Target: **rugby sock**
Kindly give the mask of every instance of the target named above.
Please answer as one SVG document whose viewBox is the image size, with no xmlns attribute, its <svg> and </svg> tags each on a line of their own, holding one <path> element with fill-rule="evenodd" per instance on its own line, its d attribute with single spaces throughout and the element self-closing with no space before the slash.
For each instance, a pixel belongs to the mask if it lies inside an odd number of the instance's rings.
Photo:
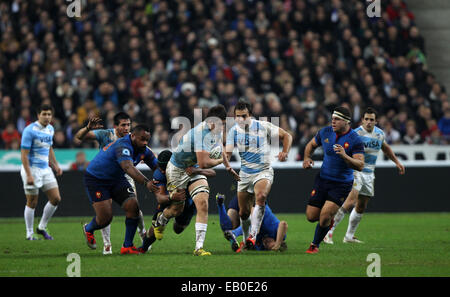
<svg viewBox="0 0 450 297">
<path fill-rule="evenodd" d="M 40 221 L 38 228 L 41 230 L 45 230 L 49 221 L 53 215 L 56 210 L 58 206 L 57 205 L 53 205 L 49 202 L 48 201 L 44 208 L 43 213 L 43 215 Z"/>
<path fill-rule="evenodd" d="M 109 224 L 109 225 L 101 229 L 102 236 L 104 245 L 111 245 L 110 236 L 111 224 Z"/>
<path fill-rule="evenodd" d="M 220 224 L 222 231 L 231 230 L 232 228 L 232 223 L 226 211 L 224 204 L 217 204 L 218 208 Z"/>
<path fill-rule="evenodd" d="M 167 224 L 169 220 L 164 214 L 164 213 L 163 211 L 159 217 L 158 215 L 157 221 L 160 225 L 164 226 L 167 225 Z"/>
<path fill-rule="evenodd" d="M 244 240 L 244 241 L 248 238 L 250 230 L 249 231 L 251 223 L 250 217 L 246 219 L 247 220 L 240 219 L 242 229 Z"/>
<path fill-rule="evenodd" d="M 356 213 L 355 207 L 350 214 L 349 221 L 349 223 L 346 235 L 344 236 L 347 238 L 352 239 L 360 222 L 362 217 L 362 212 L 361 214 L 357 212 Z"/>
<path fill-rule="evenodd" d="M 334 218 L 334 223 L 331 228 L 329 232 L 329 233 L 333 234 L 334 231 L 338 224 L 342 221 L 345 216 L 345 214 L 348 212 L 342 207 L 340 207 L 336 214 Z"/>
<path fill-rule="evenodd" d="M 203 248 L 203 244 L 205 240 L 207 228 L 207 224 L 201 223 L 197 223 L 195 224 L 196 234 L 196 245 L 195 249 L 197 250 Z"/>
<path fill-rule="evenodd" d="M 86 225 L 85 230 L 87 232 L 92 233 L 96 230 L 101 229 L 105 226 L 100 226 L 96 221 L 96 217 L 94 216 L 90 223 Z"/>
<path fill-rule="evenodd" d="M 235 236 L 236 238 L 242 235 L 243 235 L 242 227 L 240 226 L 236 228 L 237 229 L 232 230 L 232 232 Z"/>
<path fill-rule="evenodd" d="M 325 227 L 321 227 L 319 222 L 316 227 L 315 232 L 314 238 L 312 243 L 318 247 L 323 240 L 327 233 L 330 229 L 330 226 Z"/>
<path fill-rule="evenodd" d="M 138 224 L 138 232 L 141 233 L 146 231 L 145 226 L 143 215 L 142 211 L 139 211 Z"/>
<path fill-rule="evenodd" d="M 34 217 L 35 209 L 31 208 L 26 205 L 25 208 L 24 212 L 24 216 L 26 227 L 26 231 L 27 235 L 26 236 L 27 238 L 32 235 L 33 235 L 34 231 L 33 233 Z"/>
<path fill-rule="evenodd" d="M 156 237 L 153 235 L 149 237 L 145 236 L 141 247 L 142 248 L 146 251 L 147 251 L 152 244 L 156 241 Z"/>
<path fill-rule="evenodd" d="M 133 246 L 133 241 L 136 231 L 138 224 L 138 218 L 126 218 L 125 221 L 126 230 L 125 231 L 125 238 L 124 242 L 123 247 L 129 247 Z"/>
<path fill-rule="evenodd" d="M 255 238 L 259 232 L 264 215 L 265 211 L 265 206 L 257 205 L 255 205 L 253 212 L 251 216 L 251 224 L 250 235 L 252 235 L 254 239 Z"/>
</svg>

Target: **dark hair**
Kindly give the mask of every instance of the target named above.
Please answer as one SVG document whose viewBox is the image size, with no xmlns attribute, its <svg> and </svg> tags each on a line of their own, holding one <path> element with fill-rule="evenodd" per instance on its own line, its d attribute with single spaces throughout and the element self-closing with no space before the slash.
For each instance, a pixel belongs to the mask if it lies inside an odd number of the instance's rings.
<svg viewBox="0 0 450 297">
<path fill-rule="evenodd" d="M 349 109 L 343 106 L 339 106 L 334 109 L 334 112 L 338 112 L 344 116 L 344 118 L 345 118 L 349 121 L 351 121 L 351 113 Z"/>
<path fill-rule="evenodd" d="M 42 111 L 46 111 L 50 110 L 52 113 L 53 115 L 54 113 L 54 109 L 51 105 L 47 104 L 44 104 L 40 105 L 37 109 L 37 114 L 39 115 Z"/>
<path fill-rule="evenodd" d="M 137 133 L 143 131 L 150 133 L 150 128 L 148 126 L 143 124 L 138 124 L 140 125 L 135 126 L 133 129 L 132 133 L 136 134 Z"/>
<path fill-rule="evenodd" d="M 169 150 L 162 150 L 158 156 L 157 161 L 160 168 L 164 170 L 166 169 L 167 164 L 169 161 L 172 155 L 172 152 Z"/>
<path fill-rule="evenodd" d="M 126 113 L 121 111 L 116 114 L 115 115 L 113 119 L 114 123 L 114 125 L 119 125 L 121 120 L 128 120 L 128 118 L 131 122 L 131 117 Z"/>
<path fill-rule="evenodd" d="M 366 113 L 369 114 L 375 114 L 375 119 L 377 119 L 378 115 L 377 111 L 373 108 L 371 107 L 369 107 L 365 109 L 363 113 L 363 117 Z"/>
<path fill-rule="evenodd" d="M 236 110 L 243 110 L 247 109 L 250 115 L 252 114 L 252 105 L 251 103 L 244 100 L 239 100 L 237 104 L 235 105 L 234 114 L 236 113 Z"/>
<path fill-rule="evenodd" d="M 222 105 L 220 104 L 213 107 L 209 110 L 207 114 L 207 118 L 212 117 L 216 117 L 222 120 L 225 120 L 227 115 L 227 113 L 225 107 Z"/>
</svg>

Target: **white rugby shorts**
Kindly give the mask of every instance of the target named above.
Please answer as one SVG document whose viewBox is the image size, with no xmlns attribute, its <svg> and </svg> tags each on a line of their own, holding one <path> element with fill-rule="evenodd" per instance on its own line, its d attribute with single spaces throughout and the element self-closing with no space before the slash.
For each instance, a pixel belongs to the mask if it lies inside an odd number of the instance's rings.
<svg viewBox="0 0 450 297">
<path fill-rule="evenodd" d="M 354 179 L 353 188 L 358 191 L 360 195 L 362 195 L 372 197 L 374 196 L 374 183 L 375 177 L 374 173 L 366 173 L 362 172 L 354 171 Z"/>
<path fill-rule="evenodd" d="M 20 173 L 23 183 L 24 190 L 26 195 L 38 195 L 40 188 L 45 192 L 51 189 L 58 187 L 57 181 L 51 168 L 49 167 L 43 169 L 36 167 L 30 167 L 31 173 L 34 179 L 34 185 L 27 185 L 27 178 L 25 170 L 22 165 Z"/>
<path fill-rule="evenodd" d="M 259 180 L 263 179 L 267 179 L 272 185 L 274 177 L 274 172 L 273 168 L 269 168 L 262 171 L 258 173 L 253 174 L 249 174 L 242 171 L 244 170 L 240 170 L 239 175 L 241 180 L 238 183 L 237 191 L 240 192 L 247 192 L 253 194 L 254 192 L 254 186 Z"/>
</svg>

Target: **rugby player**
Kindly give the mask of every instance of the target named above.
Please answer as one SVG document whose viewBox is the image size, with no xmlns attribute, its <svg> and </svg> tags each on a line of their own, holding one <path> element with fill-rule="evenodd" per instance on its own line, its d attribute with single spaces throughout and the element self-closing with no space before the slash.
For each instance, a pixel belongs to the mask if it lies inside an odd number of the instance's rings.
<svg viewBox="0 0 450 297">
<path fill-rule="evenodd" d="M 364 144 L 364 155 L 365 165 L 362 172 L 354 172 L 354 181 L 353 188 L 341 208 L 340 207 L 334 218 L 334 223 L 330 230 L 324 238 L 324 242 L 328 244 L 333 244 L 333 233 L 338 224 L 340 223 L 350 209 L 354 207 L 350 215 L 348 227 L 346 234 L 343 239 L 343 243 L 363 243 L 358 239 L 354 235 L 369 201 L 374 195 L 375 167 L 380 148 L 386 156 L 395 163 L 400 175 L 405 174 L 405 168 L 395 155 L 391 148 L 385 141 L 385 135 L 381 128 L 376 126 L 377 122 L 377 111 L 370 107 L 363 112 L 362 125 L 358 127 L 355 131 L 360 137 Z"/>
<path fill-rule="evenodd" d="M 197 165 L 202 169 L 206 169 L 211 168 L 223 163 L 227 171 L 238 181 L 239 175 L 231 168 L 227 159 L 223 157 L 224 152 L 223 145 L 223 129 L 225 125 L 226 111 L 224 105 L 218 105 L 213 107 L 208 111 L 207 118 L 189 131 L 181 138 L 179 143 L 172 155 L 166 169 L 167 187 L 170 196 L 180 190 L 187 190 L 185 194 L 190 196 L 194 202 L 197 211 L 195 228 L 196 232 L 196 242 L 194 251 L 194 255 L 199 256 L 210 256 L 211 252 L 205 251 L 203 247 L 207 231 L 209 188 L 206 175 L 196 173 L 189 175 L 186 171 L 187 168 Z M 154 226 L 155 232 L 162 233 L 170 218 L 176 213 L 184 208 L 184 201 L 175 202 L 158 214 Z M 217 158 L 211 158 L 211 152 L 218 147 L 222 150 L 221 157 Z"/>
<path fill-rule="evenodd" d="M 167 180 L 165 174 L 166 168 L 172 154 L 171 150 L 163 150 L 158 156 L 158 164 L 159 168 L 153 173 L 153 180 L 157 181 L 156 185 L 159 189 L 155 193 L 158 204 L 153 220 L 156 221 L 158 214 L 173 203 L 177 203 L 179 201 L 185 201 L 183 209 L 177 213 L 174 213 L 175 220 L 173 225 L 173 229 L 176 234 L 182 233 L 189 224 L 192 218 L 196 213 L 195 205 L 190 196 L 186 197 L 184 190 L 180 190 L 173 193 L 172 197 L 169 196 L 169 192 L 167 190 Z M 149 250 L 156 239 L 162 239 L 162 237 L 156 238 L 155 229 L 152 224 L 145 237 L 142 246 L 138 249 L 143 253 Z M 188 167 L 186 171 L 188 175 L 199 174 L 209 177 L 214 177 L 216 174 L 213 169 L 201 169 L 197 167 Z"/>
<path fill-rule="evenodd" d="M 353 181 L 353 170 L 361 171 L 364 167 L 364 146 L 359 136 L 350 126 L 351 120 L 351 115 L 349 110 L 344 107 L 338 107 L 333 110 L 331 126 L 323 127 L 311 140 L 307 145 L 305 149 L 305 155 L 303 163 L 303 169 L 311 169 L 314 163 L 311 157 L 316 147 L 323 146 L 324 158 L 320 171 L 316 176 L 313 188 L 306 209 L 306 216 L 309 222 L 314 222 L 319 221 L 316 227 L 314 238 L 306 253 L 313 254 L 318 253 L 320 244 L 332 225 L 332 219 L 352 189 Z"/>
<path fill-rule="evenodd" d="M 112 142 L 129 134 L 131 127 L 131 118 L 126 112 L 119 112 L 113 117 L 114 128 L 108 129 L 102 129 L 101 120 L 100 118 L 96 117 L 89 119 L 88 124 L 77 132 L 74 137 L 74 143 L 78 145 L 87 140 L 96 140 L 99 144 L 99 148 L 100 150 Z M 112 254 L 112 247 L 110 237 L 111 230 L 111 225 L 109 225 L 102 229 L 101 229 L 103 241 L 103 255 Z M 143 240 L 145 233 L 145 225 L 142 211 L 140 211 L 139 216 L 138 233 Z M 137 193 L 134 180 L 126 174 L 125 176 L 132 186 L 135 193 Z"/>
<path fill-rule="evenodd" d="M 245 249 L 253 249 L 256 242 L 256 238 L 263 220 L 265 209 L 265 204 L 270 191 L 274 176 L 274 172 L 271 166 L 271 151 L 270 142 L 273 138 L 278 137 L 282 141 L 283 149 L 277 156 L 279 161 L 283 162 L 287 160 L 287 157 L 292 144 L 292 136 L 283 129 L 276 126 L 269 122 L 256 120 L 251 117 L 252 108 L 250 103 L 243 101 L 239 101 L 235 107 L 234 113 L 236 124 L 227 132 L 226 147 L 227 158 L 230 158 L 235 147 L 237 147 L 241 158 L 240 182 L 238 182 L 237 193 L 241 226 L 244 234 Z M 255 201 L 254 211 L 251 213 L 252 201 Z"/>
<path fill-rule="evenodd" d="M 136 254 L 140 252 L 134 247 L 133 242 L 139 219 L 139 206 L 136 196 L 135 190 L 125 176 L 126 172 L 134 181 L 145 186 L 149 191 L 153 192 L 157 190 L 157 186 L 134 167 L 142 161 L 153 170 L 157 170 L 157 159 L 153 153 L 147 145 L 150 139 L 150 135 L 149 128 L 144 125 L 137 125 L 134 129 L 132 133 L 120 138 L 106 146 L 101 150 L 90 163 L 86 170 L 84 177 L 85 187 L 89 198 L 96 213 L 96 215 L 89 224 L 84 224 L 83 229 L 86 239 L 87 245 L 92 249 L 96 249 L 96 244 L 94 236 L 94 231 L 105 227 L 110 224 L 113 217 L 112 212 L 112 200 L 119 204 L 124 210 L 126 214 L 125 224 L 126 228 L 125 239 L 121 250 L 121 254 Z"/>
<path fill-rule="evenodd" d="M 35 209 L 38 201 L 39 188 L 46 194 L 48 201 L 44 208 L 42 217 L 36 231 L 37 234 L 42 235 L 45 240 L 53 240 L 53 238 L 49 233 L 47 226 L 49 221 L 55 212 L 61 200 L 58 184 L 52 169 L 55 171 L 57 176 L 61 176 L 63 172 L 59 166 L 52 146 L 53 143 L 54 129 L 50 123 L 54 112 L 53 108 L 49 105 L 41 105 L 37 111 L 37 120 L 26 127 L 23 132 L 21 140 L 21 158 L 22 164 L 20 172 L 26 198 L 26 204 L 24 212 L 24 217 L 26 228 L 26 240 L 38 240 L 39 238 L 35 235 L 33 230 Z"/>
<path fill-rule="evenodd" d="M 260 251 L 264 250 L 279 251 L 284 251 L 288 248 L 285 240 L 288 226 L 286 221 L 280 221 L 273 213 L 269 206 L 266 203 L 264 216 L 260 230 L 256 238 L 255 249 Z M 226 239 L 230 242 L 232 250 L 236 252 L 241 252 L 243 249 L 244 243 L 238 244 L 237 238 L 243 234 L 242 228 L 238 225 L 234 227 L 233 219 L 228 216 L 224 205 L 225 195 L 221 194 L 216 194 L 216 200 L 219 212 L 220 225 Z M 228 205 L 228 210 L 231 209 L 239 213 L 238 197 L 237 196 L 232 199 Z M 251 208 L 253 211 L 253 206 Z"/>
</svg>

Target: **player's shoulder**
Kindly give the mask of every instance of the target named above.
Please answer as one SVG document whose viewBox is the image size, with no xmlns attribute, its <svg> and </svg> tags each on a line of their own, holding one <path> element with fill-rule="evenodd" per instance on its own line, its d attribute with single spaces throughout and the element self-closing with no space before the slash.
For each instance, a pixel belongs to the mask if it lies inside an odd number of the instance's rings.
<svg viewBox="0 0 450 297">
<path fill-rule="evenodd" d="M 164 172 L 163 174 L 160 168 L 157 168 L 153 173 L 153 179 L 160 181 L 165 181 L 166 179 Z"/>
<path fill-rule="evenodd" d="M 36 128 L 36 122 L 34 122 L 30 123 L 28 126 L 27 125 L 24 129 L 22 134 L 29 133 L 33 131 L 34 129 L 35 126 Z"/>
<path fill-rule="evenodd" d="M 328 134 L 333 133 L 333 131 L 332 126 L 326 126 L 324 127 L 320 129 L 319 129 L 318 133 L 324 134 Z"/>
<path fill-rule="evenodd" d="M 374 129 L 374 133 L 379 135 L 384 136 L 385 134 L 383 130 L 377 126 L 375 126 Z"/>
</svg>

